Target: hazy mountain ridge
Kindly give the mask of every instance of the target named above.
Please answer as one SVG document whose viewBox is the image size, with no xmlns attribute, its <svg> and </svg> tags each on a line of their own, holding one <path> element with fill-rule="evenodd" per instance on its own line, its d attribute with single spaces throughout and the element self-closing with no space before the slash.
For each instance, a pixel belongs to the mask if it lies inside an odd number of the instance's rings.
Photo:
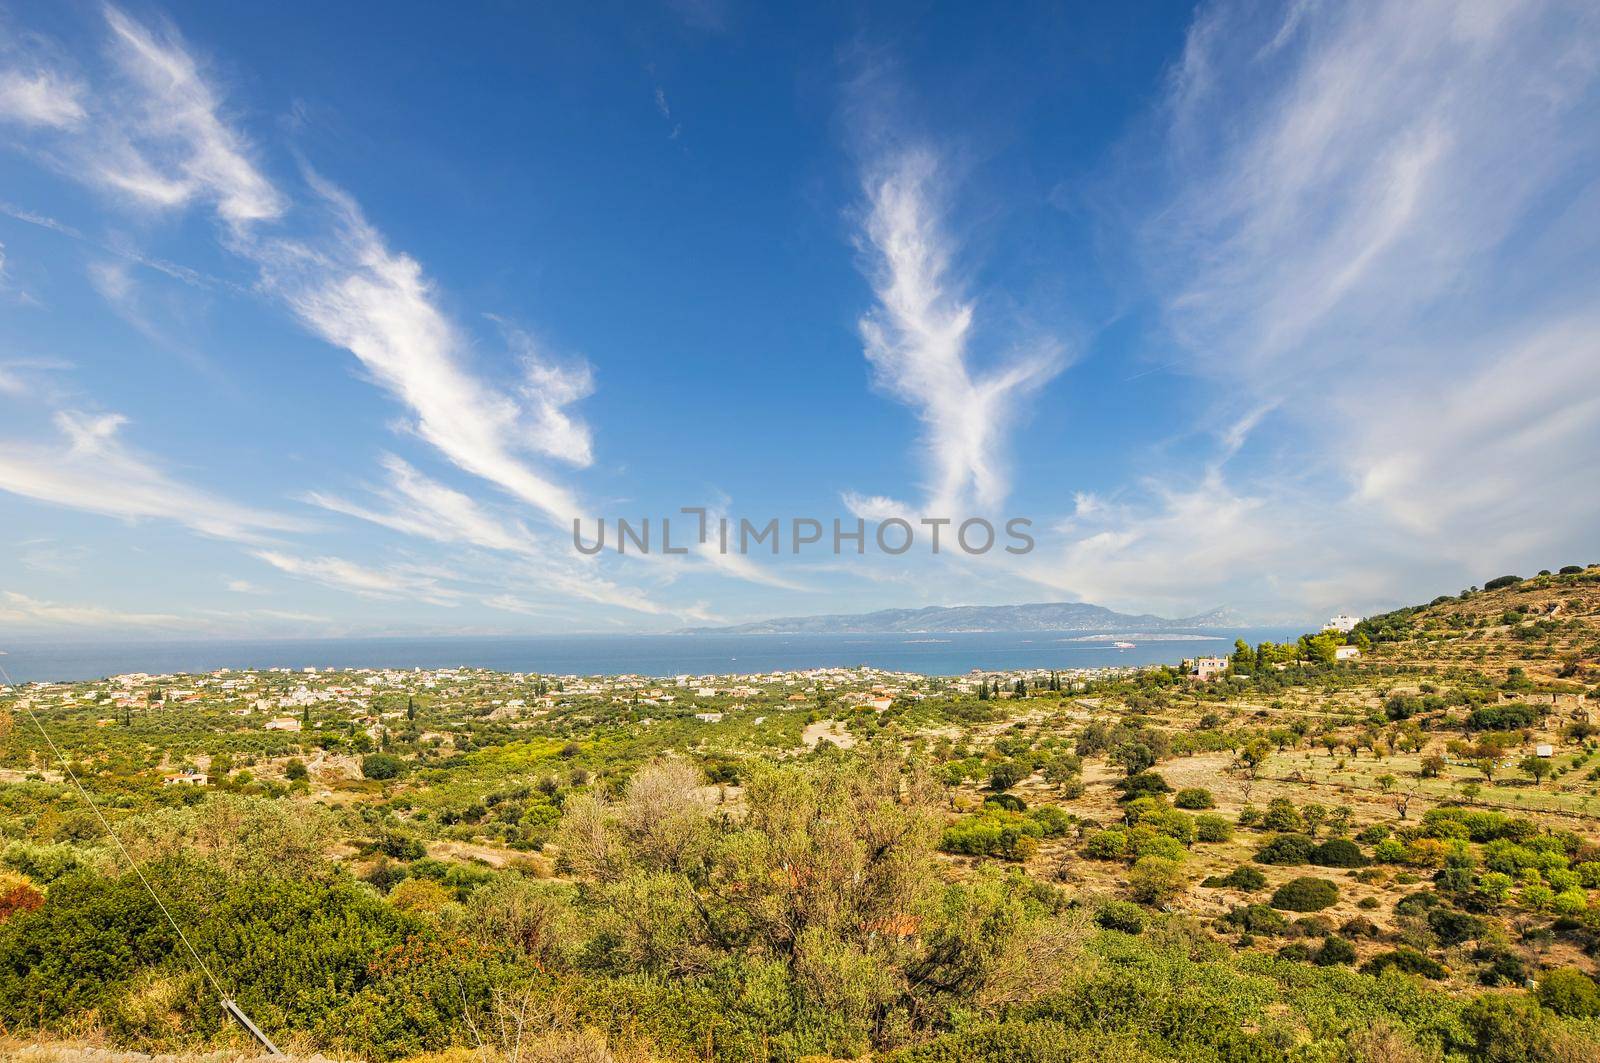
<svg viewBox="0 0 1600 1063">
<path fill-rule="evenodd" d="M 1124 614 L 1090 603 L 1059 602 L 993 606 L 926 607 L 915 609 L 890 609 L 858 614 L 833 614 L 775 618 L 738 625 L 687 629 L 688 634 L 857 634 L 1082 631 L 1167 631 L 1245 626 L 1240 617 L 1229 608 L 1219 608 L 1192 617 L 1166 618 L 1148 614 Z"/>
</svg>

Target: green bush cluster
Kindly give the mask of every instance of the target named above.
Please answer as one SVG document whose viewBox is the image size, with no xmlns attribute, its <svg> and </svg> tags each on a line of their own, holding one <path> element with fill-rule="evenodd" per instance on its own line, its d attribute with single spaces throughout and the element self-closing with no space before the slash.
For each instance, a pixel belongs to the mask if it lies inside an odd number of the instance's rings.
<svg viewBox="0 0 1600 1063">
<path fill-rule="evenodd" d="M 985 856 L 995 855 L 1012 860 L 1024 860 L 1037 851 L 1038 839 L 1060 837 L 1069 831 L 1075 823 L 1074 817 L 1055 806 L 1040 806 L 1019 814 L 991 803 L 978 813 L 965 817 L 945 829 L 941 837 L 940 847 L 948 852 L 966 855 Z"/>
<path fill-rule="evenodd" d="M 1258 848 L 1254 858 L 1257 862 L 1274 865 L 1298 865 L 1308 863 L 1316 850 L 1318 843 L 1307 835 L 1294 833 L 1276 835 Z"/>
<path fill-rule="evenodd" d="M 1202 885 L 1209 888 L 1227 888 L 1250 892 L 1262 889 L 1267 885 L 1266 876 L 1256 868 L 1245 865 L 1236 868 L 1224 876 L 1211 876 L 1203 881 Z"/>
<path fill-rule="evenodd" d="M 1337 885 L 1330 880 L 1313 877 L 1298 877 L 1282 885 L 1273 893 L 1270 903 L 1273 908 L 1299 912 L 1317 911 L 1335 904 L 1339 896 Z"/>
<path fill-rule="evenodd" d="M 1214 798 L 1209 790 L 1198 787 L 1186 787 L 1178 791 L 1173 798 L 1173 804 L 1178 808 L 1188 810 L 1202 810 L 1214 808 L 1216 803 Z"/>
</svg>

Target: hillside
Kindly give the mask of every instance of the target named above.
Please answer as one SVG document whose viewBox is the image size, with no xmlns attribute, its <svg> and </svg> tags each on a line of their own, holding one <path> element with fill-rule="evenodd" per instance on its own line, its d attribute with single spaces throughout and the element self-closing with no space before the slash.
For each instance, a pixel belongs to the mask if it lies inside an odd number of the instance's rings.
<svg viewBox="0 0 1600 1063">
<path fill-rule="evenodd" d="M 1293 643 L 1236 646 L 1228 671 L 1206 681 L 1175 667 L 1084 672 L 1039 670 L 943 679 L 856 670 L 659 682 L 633 677 L 578 682 L 489 672 L 241 673 L 31 686 L 15 696 L 48 727 L 199 951 L 262 1027 L 302 1055 L 445 1061 L 1022 1061 L 1571 1061 L 1600 1059 L 1600 567 L 1514 581 L 1366 620 L 1344 639 L 1313 632 Z M 140 1052 L 248 1051 L 21 713 L 0 742 L 0 1027 L 37 1060 L 104 1060 L 97 1050 L 43 1047 L 76 1037 Z"/>
<path fill-rule="evenodd" d="M 1387 645 L 1383 656 L 1415 667 L 1462 668 L 1486 673 L 1519 666 L 1529 678 L 1578 689 L 1577 684 L 1593 680 L 1600 651 L 1600 570 L 1592 565 L 1585 570 L 1535 576 L 1485 590 L 1436 598 L 1429 604 L 1370 618 L 1363 628 Z"/>
<path fill-rule="evenodd" d="M 1126 614 L 1088 603 L 1034 603 L 1018 605 L 988 606 L 925 607 L 916 609 L 889 609 L 860 614 L 837 614 L 777 618 L 734 626 L 690 629 L 693 634 L 852 634 L 1075 631 L 1090 632 L 1160 632 L 1200 630 L 1242 626 L 1240 619 L 1229 610 L 1221 608 L 1191 617 L 1172 619 L 1146 614 Z"/>
</svg>

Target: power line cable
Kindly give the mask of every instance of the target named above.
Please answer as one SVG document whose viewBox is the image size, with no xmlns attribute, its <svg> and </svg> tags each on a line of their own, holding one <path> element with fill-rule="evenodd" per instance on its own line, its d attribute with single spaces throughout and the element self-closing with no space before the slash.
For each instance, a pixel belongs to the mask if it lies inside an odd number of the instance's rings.
<svg viewBox="0 0 1600 1063">
<path fill-rule="evenodd" d="M 34 712 L 28 699 L 21 697 L 18 686 L 1 664 L 0 676 L 16 697 L 16 704 L 23 709 L 60 764 L 64 773 L 126 861 L 178 937 L 197 968 L 211 985 L 225 1010 L 236 1019 L 274 1056 L 284 1055 L 267 1036 L 249 1018 L 223 988 L 216 976 L 202 958 L 172 914 L 74 771 L 70 762 L 56 744 Z"/>
</svg>

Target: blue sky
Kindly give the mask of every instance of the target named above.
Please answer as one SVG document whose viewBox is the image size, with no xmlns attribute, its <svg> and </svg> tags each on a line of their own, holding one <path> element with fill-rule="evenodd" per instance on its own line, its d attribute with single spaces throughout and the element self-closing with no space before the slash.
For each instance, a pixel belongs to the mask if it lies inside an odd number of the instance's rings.
<svg viewBox="0 0 1600 1063">
<path fill-rule="evenodd" d="M 1275 623 L 1402 605 L 1508 573 L 1598 559 L 1600 437 L 1599 13 L 1582 2 L 1019 5 L 1001 20 L 973 5 L 817 5 L 800 13 L 689 0 L 578 11 L 338 5 L 26 5 L 0 11 L 0 634 L 66 637 L 659 630 L 766 616 L 924 605 L 1077 599 L 1180 616 L 1223 604 Z M 582 556 L 571 547 L 571 519 L 670 516 L 686 505 L 754 520 L 1031 519 L 1037 544 L 1030 554 L 797 555 Z"/>
</svg>

